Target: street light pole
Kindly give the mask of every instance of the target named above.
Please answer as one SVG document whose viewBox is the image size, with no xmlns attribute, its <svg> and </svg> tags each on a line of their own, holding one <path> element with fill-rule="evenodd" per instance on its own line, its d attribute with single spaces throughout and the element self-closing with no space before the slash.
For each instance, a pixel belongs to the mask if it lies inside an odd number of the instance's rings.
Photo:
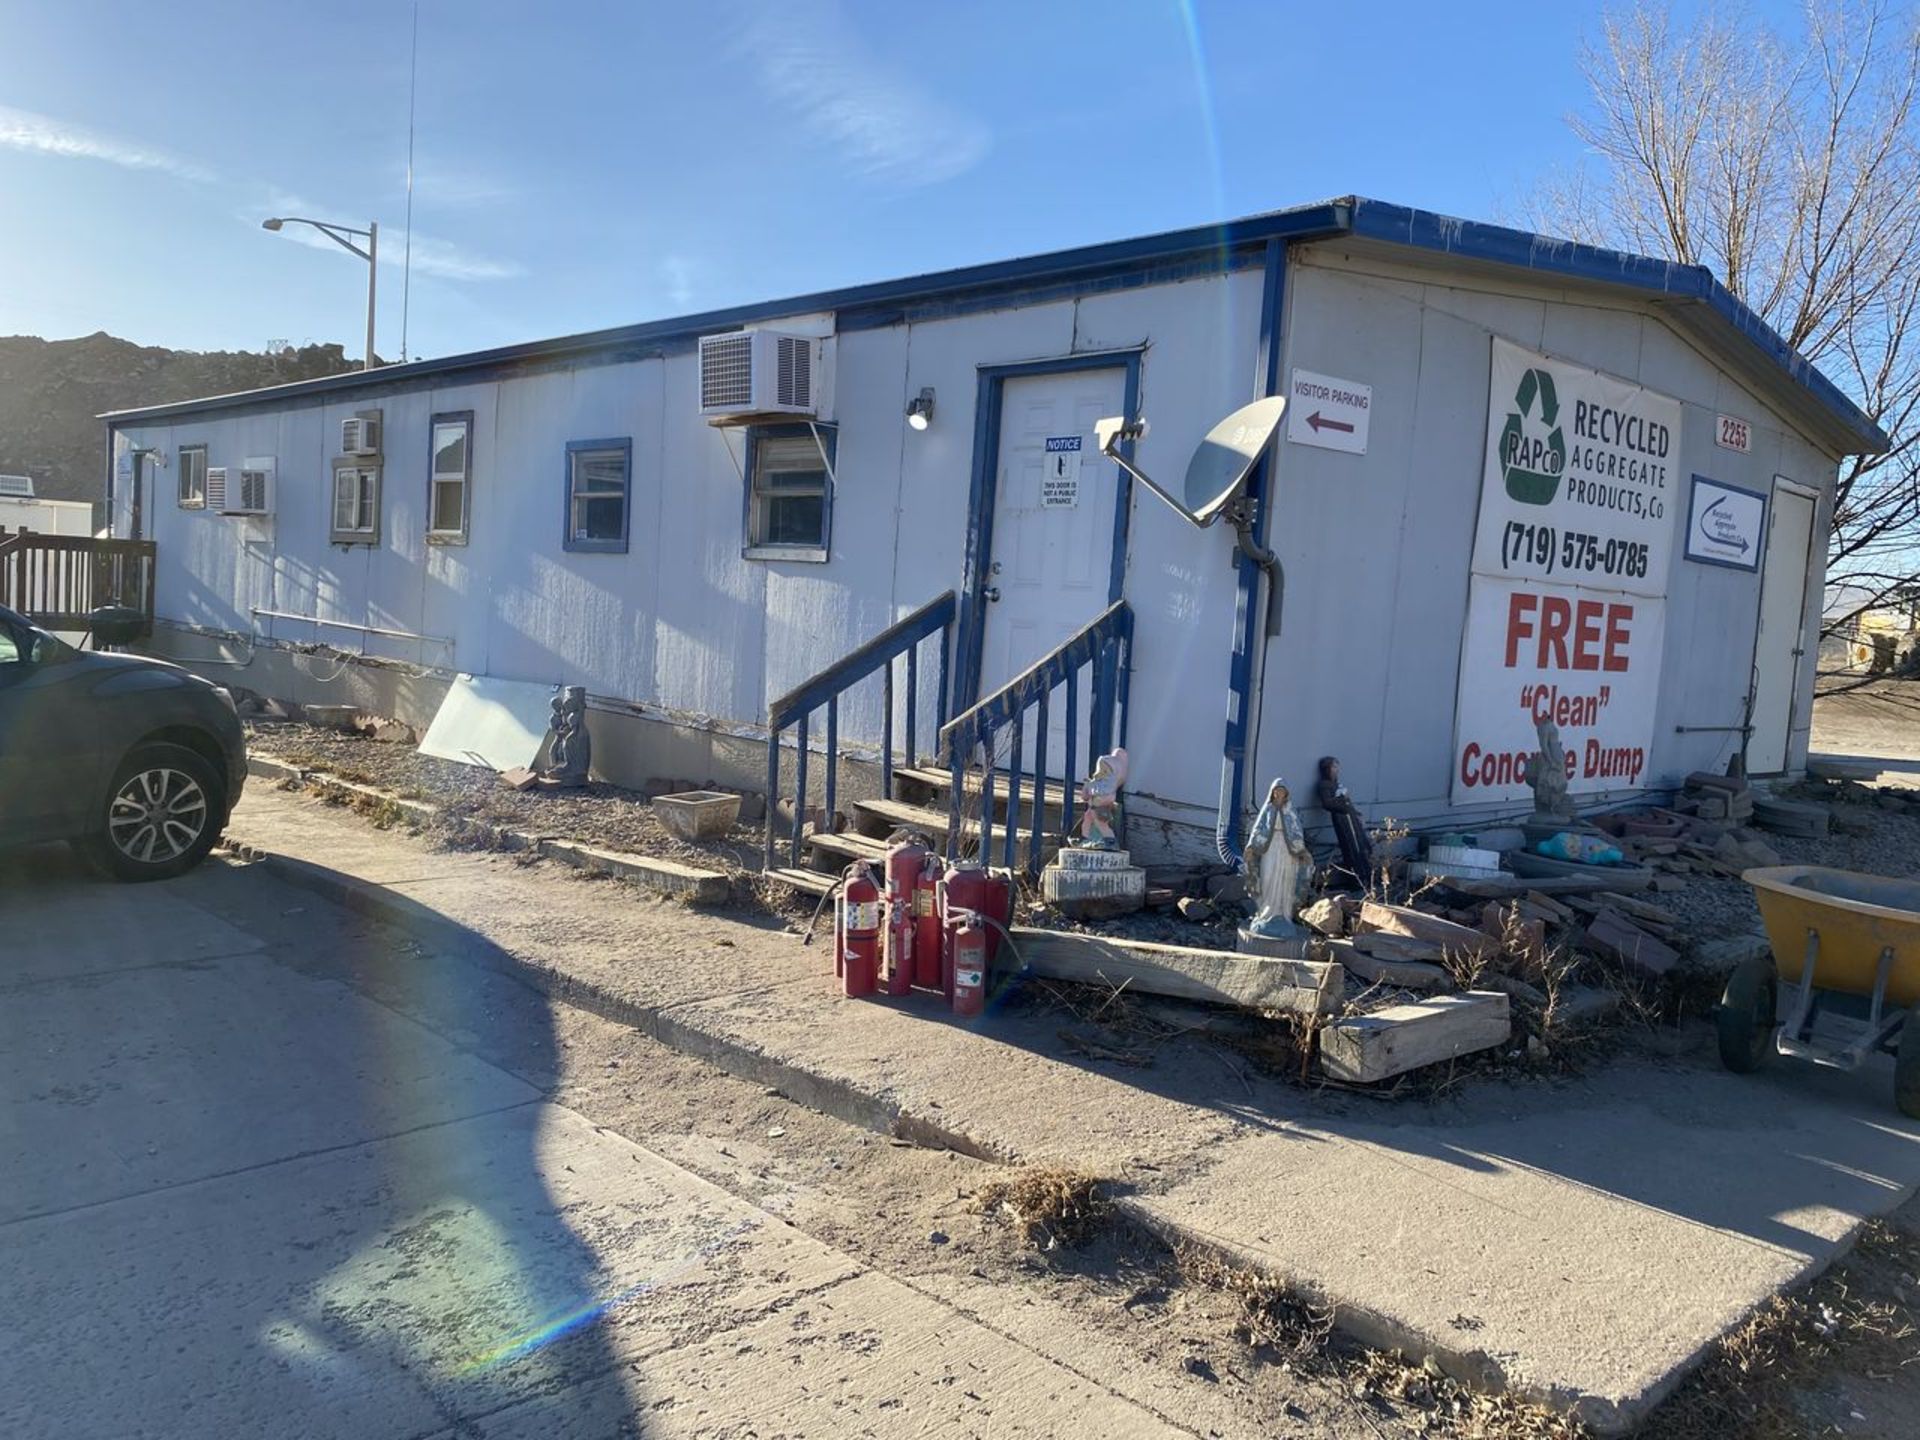
<svg viewBox="0 0 1920 1440">
<path fill-rule="evenodd" d="M 273 217 L 262 221 L 262 228 L 277 232 L 288 224 L 303 224 L 312 227 L 369 264 L 365 356 L 362 370 L 374 369 L 377 269 L 377 221 L 370 221 L 366 230 L 302 217 Z M 348 236 L 361 237 L 368 242 L 364 250 Z"/>
</svg>

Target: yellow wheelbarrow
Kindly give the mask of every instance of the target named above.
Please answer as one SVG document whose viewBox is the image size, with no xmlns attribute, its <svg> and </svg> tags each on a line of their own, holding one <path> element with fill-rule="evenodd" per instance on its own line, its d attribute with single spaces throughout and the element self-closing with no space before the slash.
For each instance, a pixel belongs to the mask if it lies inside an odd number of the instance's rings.
<svg viewBox="0 0 1920 1440">
<path fill-rule="evenodd" d="M 1855 1069 L 1877 1050 L 1895 1055 L 1895 1100 L 1902 1112 L 1920 1119 L 1920 1023 L 1912 1023 L 1913 1008 L 1920 1004 L 1920 880 L 1900 880 L 1823 867 L 1794 865 L 1751 869 L 1741 877 L 1753 888 L 1773 953 L 1743 963 L 1730 974 L 1716 1018 L 1722 1063 L 1731 1071 L 1749 1073 L 1775 1052 L 1839 1069 Z M 1824 1015 L 1852 1022 L 1849 1039 L 1843 1044 L 1815 1042 L 1814 1027 Z M 1790 1013 L 1780 1014 L 1781 981 L 1792 990 Z"/>
</svg>

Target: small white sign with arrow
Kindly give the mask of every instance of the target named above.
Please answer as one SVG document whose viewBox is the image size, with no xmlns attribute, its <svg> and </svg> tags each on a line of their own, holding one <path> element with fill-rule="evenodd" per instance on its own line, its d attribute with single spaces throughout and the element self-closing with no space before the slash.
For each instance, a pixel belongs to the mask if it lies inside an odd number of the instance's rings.
<svg viewBox="0 0 1920 1440">
<path fill-rule="evenodd" d="M 1695 474 L 1692 480 L 1685 549 L 1686 559 L 1755 572 L 1760 567 L 1765 529 L 1767 497 Z"/>
<path fill-rule="evenodd" d="M 1287 436 L 1291 442 L 1357 454 L 1366 454 L 1372 394 L 1372 386 L 1296 368 L 1291 373 L 1287 410 Z"/>
</svg>

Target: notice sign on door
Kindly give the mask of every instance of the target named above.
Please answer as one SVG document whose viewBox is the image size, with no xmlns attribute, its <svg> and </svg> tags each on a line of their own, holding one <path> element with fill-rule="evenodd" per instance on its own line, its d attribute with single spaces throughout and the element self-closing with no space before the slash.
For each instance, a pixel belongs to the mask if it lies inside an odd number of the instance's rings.
<svg viewBox="0 0 1920 1440">
<path fill-rule="evenodd" d="M 1523 800 L 1529 793 L 1525 766 L 1538 750 L 1537 724 L 1551 720 L 1559 730 L 1572 794 L 1631 790 L 1647 785 L 1664 640 L 1667 576 L 1671 558 L 1673 462 L 1680 452 L 1681 407 L 1675 400 L 1600 373 L 1550 359 L 1496 338 L 1493 342 L 1487 437 L 1458 696 L 1451 796 L 1455 804 Z"/>
<path fill-rule="evenodd" d="M 1766 496 L 1694 474 L 1692 484 L 1684 549 L 1686 559 L 1757 572 L 1761 557 L 1761 543 L 1765 533 Z"/>
<path fill-rule="evenodd" d="M 1075 508 L 1078 500 L 1083 437 L 1078 435 L 1065 436 L 1049 436 L 1045 438 L 1040 500 L 1041 508 Z"/>
</svg>

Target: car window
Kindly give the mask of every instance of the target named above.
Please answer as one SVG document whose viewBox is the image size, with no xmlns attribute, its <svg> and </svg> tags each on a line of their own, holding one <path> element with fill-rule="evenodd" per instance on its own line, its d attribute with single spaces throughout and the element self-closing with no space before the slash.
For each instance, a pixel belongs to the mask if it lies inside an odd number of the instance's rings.
<svg viewBox="0 0 1920 1440">
<path fill-rule="evenodd" d="M 25 657 L 20 639 L 10 627 L 0 623 L 0 667 L 18 663 Z"/>
</svg>

